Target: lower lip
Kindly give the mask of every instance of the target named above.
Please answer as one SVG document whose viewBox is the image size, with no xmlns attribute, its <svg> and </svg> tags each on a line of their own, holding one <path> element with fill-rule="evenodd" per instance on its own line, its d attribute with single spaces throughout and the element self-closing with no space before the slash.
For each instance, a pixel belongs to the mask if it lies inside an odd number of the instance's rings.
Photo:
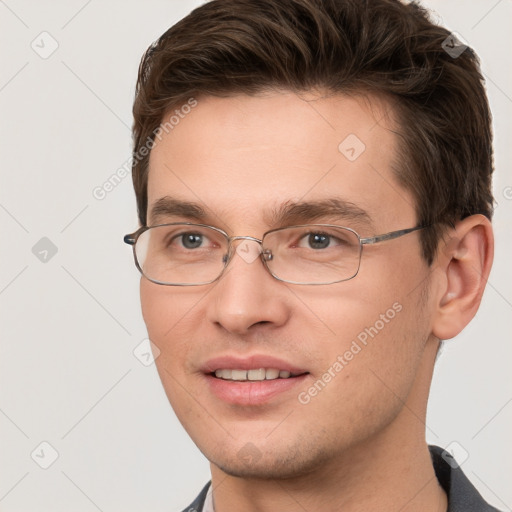
<svg viewBox="0 0 512 512">
<path fill-rule="evenodd" d="M 300 385 L 306 379 L 307 373 L 299 376 L 285 379 L 278 379 L 258 381 L 231 381 L 218 378 L 211 375 L 206 375 L 207 380 L 211 390 L 216 396 L 222 400 L 231 404 L 242 405 L 256 405 L 265 404 L 278 395 L 291 390 L 296 386 Z"/>
</svg>

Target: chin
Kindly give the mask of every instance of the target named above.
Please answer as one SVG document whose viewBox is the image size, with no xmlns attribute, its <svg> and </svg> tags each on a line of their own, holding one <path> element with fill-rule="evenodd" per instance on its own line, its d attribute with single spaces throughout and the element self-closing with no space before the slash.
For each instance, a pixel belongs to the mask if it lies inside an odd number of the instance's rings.
<svg viewBox="0 0 512 512">
<path fill-rule="evenodd" d="M 284 442 L 279 443 L 279 449 L 275 446 L 260 449 L 250 441 L 237 451 L 232 452 L 225 450 L 212 455 L 203 452 L 212 463 L 226 474 L 235 477 L 247 479 L 270 480 L 283 480 L 299 478 L 310 474 L 325 466 L 333 455 L 332 450 L 322 449 L 320 445 L 308 441 L 291 445 L 288 439 L 288 443 Z"/>
<path fill-rule="evenodd" d="M 255 464 L 251 466 L 238 463 L 224 465 L 216 464 L 218 468 L 228 475 L 235 477 L 247 479 L 266 480 L 283 480 L 296 478 L 307 474 L 310 472 L 304 470 L 300 471 L 298 467 L 293 467 L 285 466 L 279 463 L 273 463 L 271 462 L 267 464 Z"/>
</svg>

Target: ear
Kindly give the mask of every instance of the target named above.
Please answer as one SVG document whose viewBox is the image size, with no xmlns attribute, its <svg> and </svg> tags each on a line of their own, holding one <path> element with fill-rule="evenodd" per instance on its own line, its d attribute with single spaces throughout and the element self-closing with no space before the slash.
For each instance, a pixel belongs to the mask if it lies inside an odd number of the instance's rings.
<svg viewBox="0 0 512 512">
<path fill-rule="evenodd" d="M 440 243 L 435 262 L 433 264 L 442 276 L 441 284 L 436 292 L 435 312 L 433 318 L 432 332 L 438 339 L 443 340 L 452 338 L 462 331 L 477 312 L 492 265 L 494 250 L 494 241 L 491 223 L 485 216 L 479 214 L 468 217 L 457 223 L 454 229 L 449 232 Z"/>
</svg>

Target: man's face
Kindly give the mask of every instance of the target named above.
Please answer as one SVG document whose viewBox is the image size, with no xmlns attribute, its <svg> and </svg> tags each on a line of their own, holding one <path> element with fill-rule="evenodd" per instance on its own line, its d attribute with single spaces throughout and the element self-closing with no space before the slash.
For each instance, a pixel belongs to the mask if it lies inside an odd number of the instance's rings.
<svg viewBox="0 0 512 512">
<path fill-rule="evenodd" d="M 311 286 L 283 283 L 271 277 L 259 258 L 249 262 L 236 252 L 220 280 L 208 285 L 182 287 L 157 285 L 142 277 L 141 294 L 143 313 L 150 338 L 162 353 L 155 361 L 169 400 L 189 435 L 211 462 L 231 475 L 282 477 L 304 473 L 337 458 L 363 442 L 380 437 L 402 413 L 421 368 L 425 366 L 425 345 L 430 334 L 428 306 L 425 302 L 425 287 L 429 270 L 421 255 L 418 231 L 397 239 L 364 247 L 358 276 L 336 284 Z M 151 153 L 148 188 L 148 213 L 161 197 L 199 204 L 206 213 L 201 220 L 180 215 L 161 215 L 147 223 L 194 222 L 220 227 L 232 236 L 246 235 L 261 239 L 265 231 L 282 226 L 272 224 L 271 212 L 293 203 L 315 203 L 335 198 L 365 211 L 368 216 L 346 216 L 343 211 L 319 217 L 294 218 L 294 224 L 325 223 L 350 227 L 364 237 L 415 226 L 414 199 L 392 175 L 397 139 L 384 115 L 385 103 L 340 95 L 332 98 L 304 97 L 282 92 L 252 97 L 198 98 L 198 105 L 158 142 Z M 227 379 L 215 377 L 214 370 L 252 370 L 261 372 L 222 372 Z M 290 378 L 275 380 L 275 370 L 292 371 Z M 260 378 L 265 367 L 264 381 L 246 381 L 250 377 Z"/>
</svg>

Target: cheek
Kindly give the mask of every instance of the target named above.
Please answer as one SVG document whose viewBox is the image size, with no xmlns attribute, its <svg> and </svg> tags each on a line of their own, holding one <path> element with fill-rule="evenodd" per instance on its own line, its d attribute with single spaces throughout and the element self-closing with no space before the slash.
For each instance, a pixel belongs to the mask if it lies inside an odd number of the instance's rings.
<svg viewBox="0 0 512 512">
<path fill-rule="evenodd" d="M 173 294 L 165 293 L 162 286 L 153 284 L 142 277 L 140 288 L 140 294 L 142 313 L 150 339 L 156 344 L 161 351 L 164 348 L 161 343 L 166 333 L 172 326 L 176 303 L 173 299 Z"/>
<path fill-rule="evenodd" d="M 421 327 L 411 320 L 417 312 L 410 303 L 394 302 L 382 308 L 370 303 L 359 303 L 360 307 L 348 308 L 337 316 L 338 322 L 331 324 L 338 335 L 332 337 L 329 344 L 324 344 L 320 370 L 308 383 L 301 396 L 301 403 L 309 402 L 303 407 L 310 417 L 321 418 L 326 430 L 338 431 L 340 425 L 355 438 L 367 437 L 394 419 L 403 406 L 414 384 L 423 349 L 423 341 L 420 333 Z"/>
<path fill-rule="evenodd" d="M 170 336 L 173 330 L 181 323 L 186 323 L 195 313 L 194 311 L 198 305 L 202 296 L 197 293 L 193 293 L 195 290 L 160 285 L 152 283 L 143 277 L 140 284 L 140 297 L 143 317 L 149 332 L 159 339 Z"/>
<path fill-rule="evenodd" d="M 183 372 L 187 352 L 190 346 L 190 334 L 198 324 L 198 316 L 201 305 L 201 296 L 191 290 L 177 290 L 173 288 L 154 284 L 142 278 L 140 288 L 140 293 L 142 313 L 150 340 L 160 349 L 160 355 L 157 360 L 157 366 L 165 365 L 169 370 Z"/>
<path fill-rule="evenodd" d="M 140 293 L 142 312 L 149 338 L 158 348 L 160 352 L 156 359 L 155 364 L 168 399 L 181 422 L 190 416 L 195 417 L 198 413 L 193 408 L 187 394 L 183 391 L 188 388 L 189 377 L 188 362 L 191 358 L 189 354 L 192 346 L 191 339 L 191 333 L 198 324 L 194 315 L 200 299 L 196 294 L 193 298 L 191 293 L 152 283 L 143 278 L 140 285 Z"/>
<path fill-rule="evenodd" d="M 301 294 L 300 299 L 312 309 L 322 321 L 322 337 L 318 337 L 319 331 L 312 331 L 310 322 L 304 317 L 300 330 L 309 334 L 308 338 L 315 339 L 310 349 L 319 357 L 317 380 L 330 371 L 337 376 L 333 379 L 326 375 L 326 379 L 334 383 L 326 386 L 331 392 L 343 395 L 350 402 L 368 400 L 371 396 L 380 397 L 389 394 L 391 389 L 401 397 L 405 397 L 414 381 L 416 370 L 422 355 L 428 332 L 428 319 L 421 300 L 422 287 L 418 287 L 414 290 L 404 282 L 377 286 L 377 280 L 371 286 L 355 279 L 336 290 L 334 287 L 322 295 Z M 328 399 L 337 402 L 333 394 Z"/>
</svg>

